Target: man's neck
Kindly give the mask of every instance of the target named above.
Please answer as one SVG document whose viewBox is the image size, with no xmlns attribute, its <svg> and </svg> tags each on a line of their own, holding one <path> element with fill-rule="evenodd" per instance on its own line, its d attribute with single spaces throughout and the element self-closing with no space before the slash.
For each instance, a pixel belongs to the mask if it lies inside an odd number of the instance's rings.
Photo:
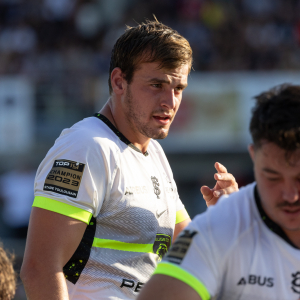
<svg viewBox="0 0 300 300">
<path fill-rule="evenodd" d="M 100 111 L 100 113 L 106 117 L 128 140 L 143 153 L 145 154 L 147 151 L 147 149 L 151 139 L 146 137 L 132 128 L 123 112 L 119 109 L 114 104 L 111 98 L 110 98 Z"/>
</svg>

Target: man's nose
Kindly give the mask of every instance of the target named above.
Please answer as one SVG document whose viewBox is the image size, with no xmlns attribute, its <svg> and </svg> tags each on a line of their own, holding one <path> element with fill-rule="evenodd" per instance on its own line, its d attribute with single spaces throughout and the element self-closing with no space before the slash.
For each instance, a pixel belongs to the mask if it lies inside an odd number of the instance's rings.
<svg viewBox="0 0 300 300">
<path fill-rule="evenodd" d="M 169 109 L 174 109 L 178 100 L 175 95 L 173 89 L 167 89 L 169 90 L 165 91 L 163 99 L 161 103 L 161 105 Z"/>
<path fill-rule="evenodd" d="M 283 199 L 288 202 L 293 203 L 299 200 L 299 184 L 292 182 L 294 183 L 286 183 L 284 186 L 282 193 Z"/>
</svg>

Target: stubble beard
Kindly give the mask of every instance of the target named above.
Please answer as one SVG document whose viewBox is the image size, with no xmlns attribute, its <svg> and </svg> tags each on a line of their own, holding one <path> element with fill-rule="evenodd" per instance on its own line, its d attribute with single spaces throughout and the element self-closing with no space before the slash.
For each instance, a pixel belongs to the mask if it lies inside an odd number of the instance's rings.
<svg viewBox="0 0 300 300">
<path fill-rule="evenodd" d="M 169 130 L 170 127 L 163 130 L 163 126 L 161 127 L 151 127 L 150 124 L 144 123 L 140 120 L 145 119 L 147 119 L 147 117 L 138 106 L 134 102 L 134 100 L 130 91 L 130 88 L 128 87 L 125 98 L 125 105 L 126 109 L 125 114 L 130 125 L 133 130 L 136 131 L 149 138 L 156 139 L 163 139 L 167 137 Z M 154 113 L 160 113 L 164 111 L 162 110 L 161 111 L 157 111 Z"/>
</svg>

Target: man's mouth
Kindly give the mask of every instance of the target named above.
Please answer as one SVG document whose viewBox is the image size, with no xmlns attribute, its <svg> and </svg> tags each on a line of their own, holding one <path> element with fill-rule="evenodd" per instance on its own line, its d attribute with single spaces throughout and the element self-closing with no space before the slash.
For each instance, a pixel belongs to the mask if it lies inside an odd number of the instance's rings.
<svg viewBox="0 0 300 300">
<path fill-rule="evenodd" d="M 300 208 L 299 204 L 295 205 L 281 205 L 280 208 L 286 213 L 291 214 L 295 214 L 300 213 Z"/>
<path fill-rule="evenodd" d="M 291 213 L 291 214 L 300 212 L 300 208 L 298 207 L 294 207 L 296 208 L 283 208 L 283 212 L 284 211 L 287 213 Z"/>
<path fill-rule="evenodd" d="M 168 116 L 152 116 L 156 119 L 161 120 L 167 120 L 171 118 Z"/>
<path fill-rule="evenodd" d="M 171 116 L 167 115 L 153 115 L 153 117 L 159 124 L 163 125 L 167 125 L 169 124 L 171 120 Z"/>
</svg>

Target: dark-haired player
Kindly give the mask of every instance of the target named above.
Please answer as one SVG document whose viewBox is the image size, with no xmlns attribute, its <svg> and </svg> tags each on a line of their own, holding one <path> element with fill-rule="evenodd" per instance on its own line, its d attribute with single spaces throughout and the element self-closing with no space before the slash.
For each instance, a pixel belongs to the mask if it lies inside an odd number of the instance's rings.
<svg viewBox="0 0 300 300">
<path fill-rule="evenodd" d="M 189 223 L 190 219 L 179 197 L 170 167 L 163 151 L 158 142 L 152 140 L 165 138 L 181 102 L 182 94 L 187 85 L 188 76 L 192 62 L 192 51 L 187 40 L 170 28 L 158 22 L 149 22 L 129 29 L 117 40 L 112 52 L 109 82 L 111 97 L 101 111 L 94 116 L 80 121 L 70 128 L 64 130 L 39 167 L 35 182 L 35 198 L 31 218 L 23 267 L 21 273 L 27 295 L 30 300 L 53 299 L 134 299 L 155 268 L 157 263 L 170 246 L 173 238 Z M 238 189 L 235 180 L 222 165 L 217 164 L 218 173 L 222 173 L 222 179 L 218 181 L 215 189 L 201 188 L 210 204 L 218 199 L 213 193 L 229 193 Z"/>
<path fill-rule="evenodd" d="M 158 266 L 153 276 L 140 294 L 138 300 L 158 300 L 173 299 L 206 300 L 210 299 L 247 300 L 259 299 L 270 300 L 296 300 L 300 298 L 300 137 L 300 86 L 282 85 L 256 97 L 257 101 L 253 111 L 250 127 L 253 143 L 248 148 L 254 164 L 255 182 L 226 198 L 221 199 L 217 205 L 208 209 L 204 214 L 197 216 L 179 236 L 162 262 Z"/>
</svg>

